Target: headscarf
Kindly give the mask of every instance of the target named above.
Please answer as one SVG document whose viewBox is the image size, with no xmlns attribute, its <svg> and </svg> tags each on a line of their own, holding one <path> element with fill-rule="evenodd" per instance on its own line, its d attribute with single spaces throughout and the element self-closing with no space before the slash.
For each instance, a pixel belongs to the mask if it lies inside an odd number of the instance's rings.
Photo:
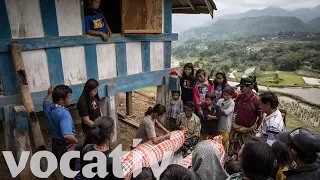
<svg viewBox="0 0 320 180">
<path fill-rule="evenodd" d="M 226 172 L 223 168 L 221 164 L 220 158 L 219 151 L 210 140 L 206 140 L 199 143 L 198 143 L 193 152 L 192 159 L 192 166 L 191 170 L 194 174 L 197 179 L 198 180 L 224 180 L 228 178 L 228 174 Z"/>
</svg>

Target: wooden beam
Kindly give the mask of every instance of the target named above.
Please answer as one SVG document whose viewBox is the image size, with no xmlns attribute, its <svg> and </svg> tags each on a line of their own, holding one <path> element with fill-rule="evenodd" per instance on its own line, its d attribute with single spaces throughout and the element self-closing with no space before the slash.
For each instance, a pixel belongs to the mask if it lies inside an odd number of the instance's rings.
<svg viewBox="0 0 320 180">
<path fill-rule="evenodd" d="M 161 34 L 162 32 L 162 30 L 124 30 L 124 33 L 127 34 L 140 34 L 138 33 L 143 34 Z"/>
<path fill-rule="evenodd" d="M 208 9 L 209 13 L 213 19 L 213 9 L 214 11 L 213 7 L 214 8 L 212 5 L 210 1 L 212 0 L 205 0 L 206 5 Z"/>
<path fill-rule="evenodd" d="M 152 41 L 174 41 L 178 40 L 178 34 L 165 33 L 163 34 L 159 34 L 137 35 L 115 36 L 111 37 L 107 42 L 103 41 L 100 37 L 95 37 L 83 35 L 75 36 L 55 36 L 39 38 L 34 38 L 12 39 L 0 39 L 0 52 L 10 52 L 10 43 L 19 43 L 22 51 L 29 50 L 42 49 L 51 48 L 64 47 L 77 46 L 95 44 L 107 44 L 121 42 L 129 42 Z"/>
<path fill-rule="evenodd" d="M 126 115 L 130 115 L 128 116 L 132 115 L 132 91 L 128 92 L 126 92 Z"/>
<path fill-rule="evenodd" d="M 105 101 L 107 108 L 107 112 L 108 116 L 112 118 L 114 121 L 115 127 L 114 131 L 115 135 L 111 144 L 113 145 L 110 145 L 114 148 L 118 145 L 117 141 L 119 138 L 118 129 L 118 125 L 119 127 L 118 121 L 117 106 L 116 95 L 114 95 L 116 91 L 116 87 L 115 84 L 109 84 L 111 85 L 107 85 L 107 88 L 106 86 L 107 92 Z"/>
<path fill-rule="evenodd" d="M 195 10 L 195 8 L 191 1 L 192 0 L 187 0 L 188 3 L 193 10 Z"/>
<path fill-rule="evenodd" d="M 31 127 L 31 131 L 33 136 L 34 143 L 37 151 L 46 149 L 41 130 L 40 129 L 39 122 L 36 115 L 34 106 L 30 90 L 28 84 L 25 71 L 24 64 L 21 52 L 20 45 L 16 43 L 12 43 L 10 47 L 11 51 L 12 58 L 17 78 L 18 84 L 19 85 L 22 102 L 28 114 L 28 120 Z"/>
</svg>

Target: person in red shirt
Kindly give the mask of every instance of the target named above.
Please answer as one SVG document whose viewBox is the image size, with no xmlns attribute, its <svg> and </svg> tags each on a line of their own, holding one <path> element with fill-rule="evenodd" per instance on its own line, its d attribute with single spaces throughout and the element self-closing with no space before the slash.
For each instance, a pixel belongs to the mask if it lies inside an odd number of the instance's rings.
<svg viewBox="0 0 320 180">
<path fill-rule="evenodd" d="M 241 147 L 244 143 L 245 137 L 255 136 L 256 133 L 261 124 L 263 116 L 258 104 L 259 100 L 259 96 L 251 90 L 253 89 L 257 89 L 256 77 L 248 77 L 246 78 L 241 78 L 240 85 L 239 83 L 241 94 L 240 93 L 236 99 L 235 104 L 235 111 L 236 115 L 234 123 L 233 122 L 230 137 L 230 144 L 228 154 L 230 156 L 237 155 Z"/>
</svg>

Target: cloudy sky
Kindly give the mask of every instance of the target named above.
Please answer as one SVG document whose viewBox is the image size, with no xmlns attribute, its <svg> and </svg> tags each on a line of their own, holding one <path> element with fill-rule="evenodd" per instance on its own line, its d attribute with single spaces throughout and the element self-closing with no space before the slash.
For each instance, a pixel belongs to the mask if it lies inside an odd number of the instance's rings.
<svg viewBox="0 0 320 180">
<path fill-rule="evenodd" d="M 247 11 L 251 9 L 261 9 L 265 8 L 269 6 L 275 6 L 283 8 L 288 10 L 292 10 L 300 8 L 313 8 L 319 5 L 320 5 L 320 1 L 318 0 L 214 0 L 218 9 L 219 10 L 215 12 L 216 17 L 217 16 L 228 14 L 233 14 Z"/>
</svg>

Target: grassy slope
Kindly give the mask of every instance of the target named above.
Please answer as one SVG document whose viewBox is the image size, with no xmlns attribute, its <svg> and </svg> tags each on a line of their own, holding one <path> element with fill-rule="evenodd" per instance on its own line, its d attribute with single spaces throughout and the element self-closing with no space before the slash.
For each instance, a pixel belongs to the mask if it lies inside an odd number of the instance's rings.
<svg viewBox="0 0 320 180">
<path fill-rule="evenodd" d="M 297 86 L 302 87 L 307 85 L 301 76 L 293 72 L 285 72 L 279 71 L 278 78 L 275 77 L 276 72 L 268 72 L 267 74 L 265 73 L 260 77 L 258 79 L 258 84 L 260 85 L 269 86 L 282 87 L 286 87 Z"/>
</svg>

